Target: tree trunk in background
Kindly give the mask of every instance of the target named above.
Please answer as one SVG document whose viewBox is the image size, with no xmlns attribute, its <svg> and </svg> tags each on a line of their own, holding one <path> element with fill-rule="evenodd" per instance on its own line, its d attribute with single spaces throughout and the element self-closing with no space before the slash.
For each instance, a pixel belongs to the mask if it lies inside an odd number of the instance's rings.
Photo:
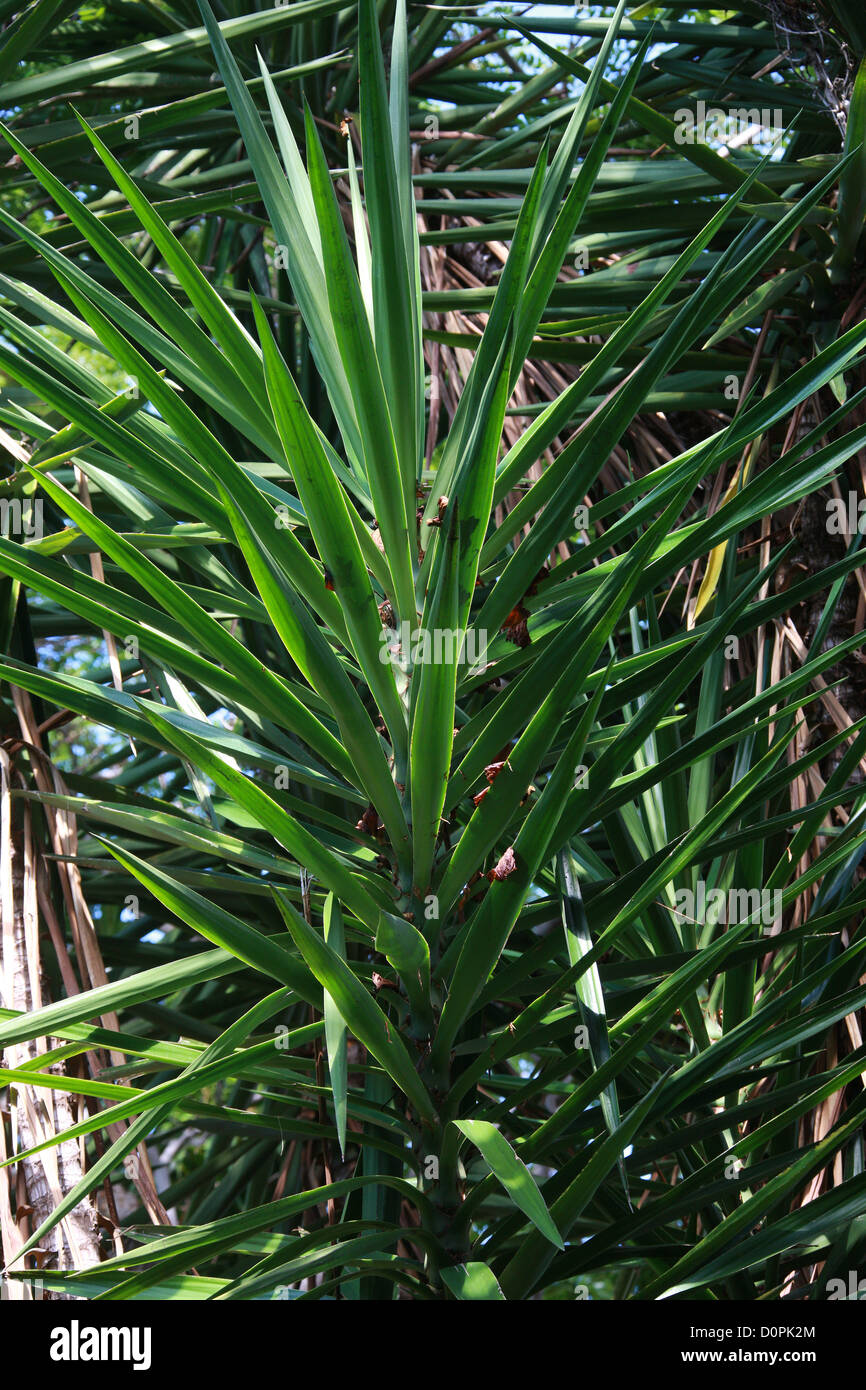
<svg viewBox="0 0 866 1390">
<path fill-rule="evenodd" d="M 44 1003 L 37 917 L 36 861 L 29 821 L 17 813 L 11 796 L 9 756 L 2 750 L 2 815 L 0 819 L 0 903 L 2 907 L 2 949 L 0 953 L 0 995 L 3 1007 L 26 1013 Z M 83 1145 L 75 1138 L 1 1171 L 0 1196 L 4 1264 L 9 1264 L 32 1231 L 49 1217 L 63 1195 L 71 1191 L 83 1176 Z M 46 1088 L 16 1085 L 8 1089 L 9 1110 L 0 1123 L 0 1141 L 4 1157 L 33 1146 L 71 1127 L 76 1118 L 71 1097 Z M 87 1198 L 44 1238 L 39 1249 L 45 1252 L 30 1267 L 80 1270 L 100 1262 L 95 1206 Z M 5 1066 L 12 1070 L 48 1051 L 44 1041 L 23 1043 L 5 1048 Z M 6 1294 L 13 1300 L 31 1296 L 19 1280 L 8 1280 Z M 62 1074 L 65 1065 L 60 1061 L 49 1068 L 54 1074 Z"/>
<path fill-rule="evenodd" d="M 93 922 L 84 896 L 77 864 L 78 836 L 73 814 L 43 805 L 48 843 L 36 843 L 29 800 L 11 798 L 12 786 L 42 794 L 68 790 L 44 748 L 41 730 L 27 692 L 12 688 L 18 730 L 7 729 L 6 746 L 0 745 L 0 999 L 2 1007 L 29 1013 L 46 1003 L 42 979 L 39 928 L 40 918 L 48 930 L 67 997 L 108 983 Z M 84 1141 L 74 1138 L 0 1172 L 0 1226 L 4 1265 L 9 1265 L 30 1234 L 55 1210 L 60 1199 L 74 1189 L 84 1174 Z M 84 1105 L 76 1114 L 77 1099 L 43 1087 L 12 1087 L 8 1115 L 0 1115 L 0 1158 L 9 1157 L 66 1130 L 85 1116 Z M 44 1254 L 29 1266 L 82 1270 L 100 1262 L 95 1201 L 89 1197 L 43 1239 Z M 172 1224 L 156 1189 L 147 1149 L 143 1143 L 134 1151 L 136 1161 L 130 1176 L 152 1222 Z M 16 1068 L 49 1050 L 44 1043 L 24 1043 L 5 1049 L 5 1067 Z M 117 1066 L 125 1060 L 121 1053 L 86 1053 L 89 1074 L 96 1077 L 107 1062 Z M 112 1232 L 118 1254 L 123 1248 L 112 1193 L 106 1189 L 107 1203 L 102 1214 Z M 55 904 L 45 854 L 55 856 L 61 891 Z M 128 1125 L 121 1121 L 107 1125 L 103 1136 L 112 1143 L 122 1137 Z M 78 974 L 72 965 L 62 923 L 65 908 Z M 21 1281 L 9 1280 L 6 1286 L 9 1298 L 24 1298 Z M 98 1019 L 104 1028 L 117 1029 L 117 1017 L 111 1012 Z M 63 1075 L 65 1064 L 59 1061 L 50 1071 Z M 15 756 L 25 754 L 23 765 Z"/>
</svg>

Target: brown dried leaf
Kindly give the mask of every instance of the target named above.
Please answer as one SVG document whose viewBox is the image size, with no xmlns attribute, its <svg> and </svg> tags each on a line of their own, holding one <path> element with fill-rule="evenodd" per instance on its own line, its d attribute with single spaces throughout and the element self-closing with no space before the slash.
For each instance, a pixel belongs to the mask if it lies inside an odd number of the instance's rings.
<svg viewBox="0 0 866 1390">
<path fill-rule="evenodd" d="M 508 847 L 505 851 L 494 868 L 488 872 L 487 877 L 492 882 L 504 880 L 517 871 L 517 863 L 512 847 Z"/>
</svg>

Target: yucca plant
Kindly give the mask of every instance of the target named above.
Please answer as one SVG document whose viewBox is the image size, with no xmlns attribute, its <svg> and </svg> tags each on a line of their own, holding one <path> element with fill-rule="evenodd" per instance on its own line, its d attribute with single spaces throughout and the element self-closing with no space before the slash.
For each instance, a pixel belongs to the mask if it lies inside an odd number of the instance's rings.
<svg viewBox="0 0 866 1390">
<path fill-rule="evenodd" d="M 27 1154 L 89 1135 L 88 1169 L 17 1252 L 16 1266 L 109 1178 L 128 1201 L 112 1255 L 76 1273 L 38 1272 L 46 1287 L 97 1299 L 472 1299 L 816 1296 L 863 1255 L 862 933 L 866 720 L 808 739 L 805 710 L 830 687 L 864 633 L 830 637 L 841 594 L 861 562 L 857 533 L 824 571 L 774 582 L 796 542 L 771 543 L 767 522 L 829 487 L 866 440 L 858 410 L 866 324 L 856 322 L 793 367 L 778 342 L 707 361 L 718 378 L 750 364 L 753 390 L 681 448 L 605 488 L 606 461 L 693 353 L 766 312 L 765 276 L 799 237 L 821 259 L 825 205 L 857 155 L 767 191 L 772 160 L 736 167 L 676 253 L 646 266 L 644 292 L 623 310 L 555 327 L 560 279 L 642 75 L 648 35 L 618 83 L 604 78 L 626 5 L 606 24 L 555 152 L 542 138 L 508 237 L 510 245 L 452 417 L 430 441 L 419 238 L 412 168 L 407 21 L 397 3 L 387 84 L 374 0 L 357 7 L 361 166 L 345 140 L 348 204 L 340 201 L 312 112 L 305 110 L 305 159 L 264 62 L 260 77 L 274 140 L 205 0 L 203 19 L 292 295 L 291 306 L 252 295 L 237 314 L 100 135 L 82 119 L 82 133 L 170 275 L 155 272 L 10 128 L 4 137 L 89 253 L 83 258 L 0 208 L 2 226 L 52 274 L 58 294 L 0 306 L 0 366 L 20 389 L 3 400 L 3 420 L 29 447 L 4 485 L 7 504 L 42 502 L 49 534 L 0 543 L 10 615 L 26 590 L 36 635 L 115 644 L 115 672 L 78 674 L 67 648 L 53 662 L 9 654 L 0 666 L 8 685 L 104 730 L 105 749 L 53 791 L 9 783 L 9 800 L 77 817 L 88 830 L 76 855 L 111 982 L 0 1021 L 0 1044 L 55 1040 L 33 1061 L 0 1072 L 3 1083 L 77 1095 L 91 1112 Z M 590 343 L 580 373 L 503 449 L 508 404 L 545 331 Z M 126 1190 L 145 1140 L 152 1162 L 174 1166 L 160 1200 L 177 1219 L 147 1223 Z M 798 665 L 781 669 L 770 636 L 815 595 L 827 595 Z M 108 360 L 114 387 L 45 329 Z M 809 427 L 789 427 L 831 390 L 835 407 Z M 99 1075 L 77 1075 L 74 1058 L 111 1051 Z M 689 611 L 683 578 L 702 564 L 705 578 Z M 576 426 L 548 468 L 537 465 L 570 424 Z"/>
</svg>

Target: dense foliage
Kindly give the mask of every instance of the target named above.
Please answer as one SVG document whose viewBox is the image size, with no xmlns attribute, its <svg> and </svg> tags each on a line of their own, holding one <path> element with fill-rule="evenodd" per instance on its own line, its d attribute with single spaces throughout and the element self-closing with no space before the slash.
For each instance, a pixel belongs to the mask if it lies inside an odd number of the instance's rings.
<svg viewBox="0 0 866 1390">
<path fill-rule="evenodd" d="M 0 171 L 0 411 L 3 966 L 3 1251 L 18 1280 L 101 1299 L 819 1298 L 863 1261 L 866 719 L 861 652 L 866 604 L 859 529 L 866 423 L 863 251 L 866 81 L 859 7 L 749 4 L 725 12 L 649 4 L 530 14 L 312 0 L 236 14 L 234 5 L 37 2 L 21 13 L 1 4 L 5 162 Z"/>
</svg>

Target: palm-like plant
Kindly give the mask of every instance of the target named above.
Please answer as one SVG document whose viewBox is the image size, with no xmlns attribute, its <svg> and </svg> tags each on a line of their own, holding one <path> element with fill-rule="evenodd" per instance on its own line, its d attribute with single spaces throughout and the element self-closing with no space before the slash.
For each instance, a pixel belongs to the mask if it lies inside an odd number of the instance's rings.
<svg viewBox="0 0 866 1390">
<path fill-rule="evenodd" d="M 648 37 L 618 84 L 603 77 L 626 6 L 608 23 L 553 155 L 542 137 L 508 230 L 509 255 L 480 307 L 489 310 L 446 429 L 429 440 L 419 233 L 411 165 L 408 36 L 398 3 L 387 86 L 373 0 L 360 0 L 357 31 L 361 168 L 345 142 L 347 204 L 339 202 L 312 111 L 305 111 L 306 164 L 267 67 L 260 70 L 273 142 L 219 26 L 203 3 L 205 25 L 292 293 L 292 305 L 254 296 L 237 315 L 96 129 L 81 130 L 162 264 L 157 274 L 10 129 L 11 149 L 66 219 L 61 239 L 0 212 L 4 227 L 50 271 L 62 295 L 0 308 L 0 366 L 27 393 L 5 403 L 3 419 L 36 446 L 5 487 L 42 500 L 55 525 L 43 539 L 0 542 L 0 572 L 37 596 L 33 623 L 44 633 L 111 634 L 123 659 L 118 685 L 7 656 L 1 678 L 118 735 L 95 766 L 37 801 L 80 817 L 90 831 L 80 858 L 112 983 L 0 1022 L 0 1044 L 56 1038 L 40 1066 L 103 1047 L 130 1059 L 92 1079 L 8 1066 L 3 1081 L 61 1088 L 95 1107 L 64 1136 L 93 1135 L 131 1117 L 22 1249 L 24 1255 L 148 1138 L 153 1158 L 180 1134 L 188 1159 L 161 1199 L 183 1215 L 87 1271 L 42 1276 L 49 1286 L 94 1297 L 523 1298 L 590 1287 L 616 1297 L 780 1295 L 808 1277 L 816 1294 L 837 1271 L 827 1243 L 846 1233 L 845 1261 L 861 1257 L 853 1220 L 862 1202 L 862 904 L 864 720 L 808 744 L 802 711 L 863 638 L 828 639 L 840 594 L 859 563 L 856 537 L 827 571 L 770 591 L 786 547 L 771 553 L 765 522 L 828 486 L 866 441 L 856 410 L 866 324 L 821 337 L 810 361 L 773 372 L 767 341 L 704 358 L 706 377 L 751 369 L 764 385 L 674 454 L 649 460 L 615 490 L 599 486 L 608 458 L 673 377 L 684 389 L 697 344 L 730 338 L 777 303 L 772 279 L 798 237 L 808 242 L 795 282 L 832 242 L 820 220 L 841 172 L 814 165 L 781 183 L 771 162 L 717 171 L 725 196 L 681 219 L 689 233 L 659 262 L 645 249 L 642 292 L 570 323 L 557 320 L 563 263 L 593 206 L 608 152 L 636 104 Z M 584 368 L 502 451 L 509 403 L 527 365 L 553 336 Z M 829 586 L 830 596 L 798 666 L 774 670 L 768 631 Z M 127 389 L 115 391 L 44 331 L 47 326 L 108 357 Z M 710 556 L 689 624 L 671 613 L 664 593 Z M 785 428 L 827 387 L 840 403 L 810 429 Z M 718 911 L 727 892 L 758 894 L 735 922 Z M 548 469 L 537 465 L 570 423 L 578 425 Z M 712 486 L 741 458 L 722 506 Z M 457 352 L 464 336 L 439 330 L 440 345 Z M 710 912 L 682 907 L 716 890 Z M 116 1011 L 119 1031 L 88 1022 Z"/>
</svg>

